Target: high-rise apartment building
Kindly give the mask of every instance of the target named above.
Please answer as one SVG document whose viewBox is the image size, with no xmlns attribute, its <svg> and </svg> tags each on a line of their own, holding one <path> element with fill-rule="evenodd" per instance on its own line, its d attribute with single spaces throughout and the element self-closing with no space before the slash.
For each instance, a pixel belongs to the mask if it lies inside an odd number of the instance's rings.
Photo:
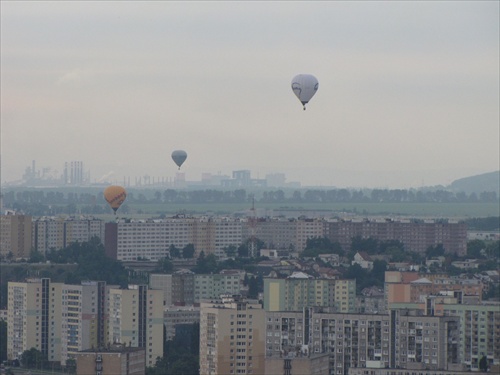
<svg viewBox="0 0 500 375">
<path fill-rule="evenodd" d="M 169 256 L 169 249 L 171 245 L 181 249 L 190 244 L 194 245 L 196 258 L 203 250 L 206 255 L 213 254 L 220 256 L 224 255 L 224 248 L 232 245 L 237 246 L 241 244 L 242 240 L 241 234 L 242 230 L 240 219 L 216 218 L 206 218 L 178 217 L 166 219 L 132 221 L 134 220 L 125 220 L 114 223 L 106 223 L 105 245 L 107 254 L 111 257 L 120 260 L 128 261 L 140 258 L 147 258 L 151 260 L 157 260 Z"/>
<path fill-rule="evenodd" d="M 241 291 L 241 281 L 239 273 L 235 272 L 231 273 L 209 274 L 196 274 L 187 270 L 180 270 L 171 274 L 150 274 L 149 286 L 153 289 L 159 289 L 163 291 L 164 295 L 165 306 L 178 305 L 178 306 L 191 305 L 207 299 L 219 299 L 221 295 L 228 295 L 239 294 Z"/>
<path fill-rule="evenodd" d="M 227 296 L 217 301 L 200 303 L 200 375 L 247 374 L 265 374 L 265 312 L 257 301 L 245 300 L 238 296 Z"/>
<path fill-rule="evenodd" d="M 109 289 L 108 304 L 108 342 L 125 344 L 127 346 L 142 348 L 146 349 L 146 366 L 154 366 L 158 357 L 163 357 L 163 291 L 149 289 L 147 285 L 132 285 L 127 289 Z"/>
<path fill-rule="evenodd" d="M 195 274 L 191 271 L 183 269 L 170 274 L 151 274 L 149 278 L 149 285 L 151 289 L 158 289 L 163 291 L 164 295 L 164 306 L 170 306 L 175 305 L 180 306 L 189 305 L 193 305 L 194 301 L 194 282 Z"/>
<path fill-rule="evenodd" d="M 33 249 L 43 254 L 50 250 L 58 250 L 68 246 L 72 243 L 81 242 L 87 242 L 94 237 L 99 238 L 104 243 L 104 234 L 105 224 L 103 220 L 90 217 L 87 218 L 83 217 L 76 218 L 72 217 L 67 218 L 59 217 L 42 217 L 32 221 L 32 245 Z"/>
<path fill-rule="evenodd" d="M 208 299 L 219 299 L 221 295 L 236 295 L 241 293 L 240 277 L 239 274 L 197 274 L 194 278 L 194 299 L 195 303 L 198 303 Z"/>
<path fill-rule="evenodd" d="M 264 309 L 267 311 L 300 311 L 304 308 L 314 306 L 333 307 L 339 312 L 354 312 L 356 307 L 356 280 L 315 279 L 311 276 L 301 272 L 296 272 L 286 278 L 264 278 Z"/>
<path fill-rule="evenodd" d="M 32 217 L 30 216 L 12 213 L 9 213 L 5 215 L 0 215 L 0 255 L 3 257 L 12 257 L 13 259 L 17 259 L 21 258 L 28 259 L 32 248 L 31 243 L 32 230 L 31 227 Z"/>
<path fill-rule="evenodd" d="M 266 357 L 315 355 L 330 353 L 330 374 L 347 375 L 351 368 L 384 368 L 410 368 L 415 370 L 432 369 L 455 369 L 460 367 L 458 359 L 458 319 L 454 317 L 431 317 L 412 315 L 406 310 L 394 310 L 389 314 L 349 314 L 329 312 L 327 308 L 306 308 L 299 312 L 266 312 Z"/>
<path fill-rule="evenodd" d="M 414 310 L 396 309 L 391 309 L 389 313 L 391 318 L 391 327 L 390 331 L 393 336 L 391 352 L 390 368 L 405 368 L 418 370 L 429 369 L 435 370 L 440 369 L 452 370 L 459 367 L 459 339 L 460 323 L 458 318 L 453 316 L 426 316 L 419 314 Z"/>
<path fill-rule="evenodd" d="M 442 244 L 446 253 L 455 254 L 461 256 L 466 255 L 467 231 L 466 223 L 461 222 L 426 220 L 400 220 L 398 221 L 390 219 L 378 220 L 370 220 L 366 219 L 354 220 L 330 220 L 326 223 L 325 236 L 333 242 L 339 242 L 344 250 L 350 249 L 352 238 L 356 237 L 376 239 L 382 241 L 397 240 L 404 244 L 405 250 L 425 254 L 428 247 Z"/>
<path fill-rule="evenodd" d="M 200 322 L 200 308 L 193 306 L 172 306 L 168 307 L 165 307 L 164 314 L 164 322 L 166 335 L 165 339 L 166 341 L 173 340 L 180 326 L 186 326 L 195 324 Z"/>
<path fill-rule="evenodd" d="M 62 311 L 61 320 L 61 364 L 65 365 L 68 359 L 74 359 L 77 352 L 88 349 L 102 347 L 106 344 L 105 339 L 106 308 L 105 301 L 106 286 L 105 282 L 88 281 L 78 285 L 63 284 L 61 288 Z"/>
<path fill-rule="evenodd" d="M 29 279 L 25 282 L 12 282 L 8 283 L 7 352 L 7 358 L 11 360 L 18 359 L 24 351 L 34 348 L 38 350 L 50 361 L 61 361 L 61 326 L 62 307 L 61 290 L 63 283 L 51 283 L 47 277 L 41 279 Z"/>
</svg>

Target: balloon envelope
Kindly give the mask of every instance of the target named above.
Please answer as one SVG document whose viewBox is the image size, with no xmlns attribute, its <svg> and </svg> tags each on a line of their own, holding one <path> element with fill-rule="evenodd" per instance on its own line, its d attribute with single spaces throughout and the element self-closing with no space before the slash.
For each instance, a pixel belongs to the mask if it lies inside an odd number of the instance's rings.
<svg viewBox="0 0 500 375">
<path fill-rule="evenodd" d="M 105 199 L 108 203 L 110 207 L 114 210 L 115 214 L 117 210 L 125 200 L 127 195 L 126 191 L 123 187 L 114 185 L 107 187 L 104 191 L 104 197 Z"/>
<path fill-rule="evenodd" d="M 171 156 L 176 165 L 180 168 L 181 166 L 187 158 L 187 154 L 185 151 L 181 150 L 177 150 L 173 151 Z"/>
<path fill-rule="evenodd" d="M 292 79 L 291 86 L 293 91 L 303 105 L 305 111 L 305 106 L 311 99 L 315 94 L 318 89 L 319 84 L 317 78 L 310 74 L 299 74 Z"/>
</svg>

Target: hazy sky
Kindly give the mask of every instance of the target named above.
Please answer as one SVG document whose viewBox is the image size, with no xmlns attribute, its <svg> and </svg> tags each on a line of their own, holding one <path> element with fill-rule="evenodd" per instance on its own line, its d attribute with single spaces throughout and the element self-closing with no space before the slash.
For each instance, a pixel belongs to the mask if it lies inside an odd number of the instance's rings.
<svg viewBox="0 0 500 375">
<path fill-rule="evenodd" d="M 264 178 L 267 173 L 284 172 L 288 182 L 301 181 L 303 185 L 406 188 L 412 186 L 448 184 L 455 179 L 500 169 L 499 98 L 499 1 L 378 1 L 289 1 L 217 1 L 136 1 L 1 1 L 1 182 L 17 180 L 34 159 L 40 168 L 49 166 L 61 173 L 65 161 L 82 160 L 93 181 L 107 175 L 119 182 L 126 176 L 174 177 L 178 170 L 169 156 L 174 149 L 185 149 L 189 156 L 182 169 L 188 180 L 201 180 L 201 172 L 231 174 L 234 169 L 250 169 L 254 178 Z M 289 86 L 293 75 L 309 72 L 319 79 L 319 89 L 305 112 Z"/>
</svg>

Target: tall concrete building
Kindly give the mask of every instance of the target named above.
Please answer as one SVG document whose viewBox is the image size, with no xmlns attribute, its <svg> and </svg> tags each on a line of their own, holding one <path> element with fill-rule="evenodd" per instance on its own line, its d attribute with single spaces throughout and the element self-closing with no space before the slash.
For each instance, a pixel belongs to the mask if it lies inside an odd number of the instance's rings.
<svg viewBox="0 0 500 375">
<path fill-rule="evenodd" d="M 163 291 L 164 295 L 165 306 L 178 305 L 176 306 L 192 305 L 207 299 L 218 299 L 222 295 L 228 295 L 239 294 L 241 291 L 241 281 L 239 273 L 201 274 L 195 274 L 188 270 L 180 270 L 171 274 L 151 274 L 149 284 L 152 289 L 159 289 Z"/>
<path fill-rule="evenodd" d="M 325 234 L 332 242 L 339 242 L 344 250 L 349 250 L 351 246 L 351 241 L 353 237 L 372 238 L 381 241 L 397 240 L 404 244 L 405 250 L 425 254 L 428 247 L 442 244 L 446 253 L 455 254 L 459 256 L 466 255 L 467 233 L 467 228 L 464 222 L 426 220 L 398 220 L 387 219 L 379 220 L 357 219 L 350 220 L 330 220 L 326 223 Z"/>
<path fill-rule="evenodd" d="M 127 346 L 142 348 L 146 349 L 146 366 L 154 366 L 158 357 L 163 357 L 163 291 L 149 289 L 147 285 L 132 285 L 127 289 L 109 289 L 108 308 L 109 317 L 108 322 L 108 342 L 115 344 L 121 343 Z"/>
<path fill-rule="evenodd" d="M 458 318 L 453 316 L 442 317 L 436 316 L 426 316 L 419 314 L 414 310 L 396 309 L 391 309 L 390 312 L 392 326 L 390 331 L 394 338 L 392 345 L 392 354 L 390 362 L 390 368 L 403 368 L 419 370 L 428 369 L 436 370 L 438 369 L 451 370 L 460 368 L 459 353 L 459 339 L 460 323 Z"/>
<path fill-rule="evenodd" d="M 390 306 L 394 309 L 417 311 L 420 315 L 444 317 L 454 317 L 460 320 L 458 327 L 459 334 L 456 340 L 458 344 L 458 350 L 457 354 L 459 362 L 464 365 L 464 370 L 473 371 L 479 371 L 479 363 L 481 358 L 485 357 L 489 367 L 496 366 L 500 366 L 500 302 L 471 304 L 463 303 L 458 297 L 441 297 L 437 296 L 424 299 L 422 302 L 414 303 L 394 303 Z"/>
<path fill-rule="evenodd" d="M 99 238 L 104 244 L 105 228 L 105 224 L 103 220 L 91 217 L 71 217 L 67 218 L 59 217 L 42 217 L 32 221 L 32 245 L 33 249 L 43 254 L 50 250 L 58 250 L 68 246 L 73 243 L 80 242 L 80 243 L 87 242 L 94 237 Z"/>
<path fill-rule="evenodd" d="M 116 223 L 106 223 L 105 236 L 105 246 L 108 256 L 118 260 L 129 261 L 139 258 L 147 258 L 151 260 L 157 260 L 169 256 L 169 249 L 171 245 L 181 249 L 189 244 L 193 244 L 195 248 L 195 258 L 204 250 L 205 255 L 214 254 L 222 257 L 224 248 L 231 245 L 240 245 L 242 241 L 241 233 L 242 229 L 239 220 L 225 218 L 205 218 L 177 217 L 165 219 L 132 221 L 134 220 L 120 221 Z"/>
<path fill-rule="evenodd" d="M 88 281 L 78 285 L 63 284 L 61 288 L 62 312 L 60 321 L 61 325 L 61 364 L 65 365 L 68 359 L 74 359 L 77 352 L 88 349 L 103 347 L 106 343 L 105 338 L 106 311 L 105 300 L 106 286 L 105 282 Z M 53 322 L 58 322 L 55 318 Z"/>
<path fill-rule="evenodd" d="M 32 217 L 30 216 L 18 214 L 12 212 L 5 215 L 0 215 L 0 255 L 3 257 L 8 257 L 10 256 L 14 259 L 22 258 L 27 259 L 29 258 L 32 247 L 31 243 L 32 231 L 31 227 Z"/>
<path fill-rule="evenodd" d="M 200 303 L 200 375 L 247 374 L 265 374 L 265 312 L 256 301 L 242 299 L 238 296 L 229 296 L 217 301 Z"/>
<path fill-rule="evenodd" d="M 200 322 L 200 308 L 193 306 L 171 306 L 169 307 L 165 307 L 164 314 L 164 322 L 166 334 L 165 341 L 173 340 L 180 326 L 186 326 L 195 324 Z"/>
<path fill-rule="evenodd" d="M 164 291 L 164 306 L 170 306 L 175 305 L 179 306 L 194 305 L 194 294 L 195 274 L 191 271 L 186 269 L 182 269 L 170 274 L 151 274 L 149 280 L 149 285 L 151 289 L 158 289 Z"/>
<path fill-rule="evenodd" d="M 330 374 L 347 375 L 351 368 L 390 368 L 422 370 L 426 368 L 455 370 L 460 367 L 458 356 L 458 319 L 454 317 L 428 317 L 409 314 L 407 310 L 394 310 L 389 314 L 347 314 L 331 312 L 323 308 L 306 308 L 299 312 L 266 312 L 266 357 L 287 356 L 305 356 L 329 353 L 330 357 L 329 362 Z"/>
<path fill-rule="evenodd" d="M 281 352 L 285 354 L 296 352 L 297 354 L 314 355 L 329 353 L 330 357 L 330 374 L 346 374 L 350 367 L 366 367 L 366 362 L 375 361 L 385 364 L 389 364 L 390 320 L 389 315 L 369 314 L 348 314 L 327 312 L 327 309 L 315 308 L 306 308 L 299 312 L 268 312 L 266 316 L 266 338 L 266 356 L 275 356 Z"/>
<path fill-rule="evenodd" d="M 333 307 L 339 312 L 354 312 L 356 307 L 356 280 L 315 279 L 311 276 L 301 272 L 296 272 L 286 278 L 264 278 L 264 309 L 267 311 L 300 311 L 304 308 L 314 306 Z"/>
<path fill-rule="evenodd" d="M 254 230 L 255 237 L 262 241 L 270 248 L 282 250 L 287 250 L 290 252 L 302 252 L 306 246 L 307 239 L 314 238 L 320 238 L 325 236 L 325 222 L 320 219 L 298 218 L 300 219 L 282 218 L 258 218 L 252 229 L 251 221 L 243 222 L 243 239 L 250 238 Z"/>
<path fill-rule="evenodd" d="M 24 351 L 34 348 L 38 350 L 50 361 L 61 361 L 61 326 L 62 307 L 61 290 L 63 283 L 51 283 L 47 277 L 41 279 L 29 279 L 25 282 L 12 282 L 8 283 L 7 352 L 7 358 L 11 360 L 18 359 Z"/>
<path fill-rule="evenodd" d="M 194 299 L 195 303 L 199 303 L 207 299 L 219 299 L 221 295 L 236 295 L 241 293 L 240 277 L 238 273 L 234 273 L 232 274 L 197 274 L 194 278 Z"/>
</svg>

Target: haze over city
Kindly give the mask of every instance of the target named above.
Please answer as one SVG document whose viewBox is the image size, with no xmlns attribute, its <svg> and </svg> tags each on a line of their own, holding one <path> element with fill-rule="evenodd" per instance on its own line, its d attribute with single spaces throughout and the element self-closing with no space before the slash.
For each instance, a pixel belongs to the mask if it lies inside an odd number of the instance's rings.
<svg viewBox="0 0 500 375">
<path fill-rule="evenodd" d="M 200 180 L 202 172 L 229 174 L 234 170 L 249 169 L 255 179 L 270 173 L 285 173 L 288 181 L 298 181 L 305 185 L 383 187 L 402 188 L 449 183 L 458 178 L 500 170 L 499 121 L 499 25 L 500 3 L 495 1 L 399 2 L 32 2 L 1 1 L 1 184 L 19 179 L 34 159 L 39 165 L 62 169 L 65 161 L 82 160 L 92 173 L 91 181 L 114 175 L 117 181 L 146 175 L 171 178 L 179 171 L 170 156 L 173 150 L 184 149 L 189 155 L 181 170 L 188 180 Z M 291 78 L 300 73 L 315 74 L 320 87 L 305 111 L 290 88 Z"/>
</svg>

